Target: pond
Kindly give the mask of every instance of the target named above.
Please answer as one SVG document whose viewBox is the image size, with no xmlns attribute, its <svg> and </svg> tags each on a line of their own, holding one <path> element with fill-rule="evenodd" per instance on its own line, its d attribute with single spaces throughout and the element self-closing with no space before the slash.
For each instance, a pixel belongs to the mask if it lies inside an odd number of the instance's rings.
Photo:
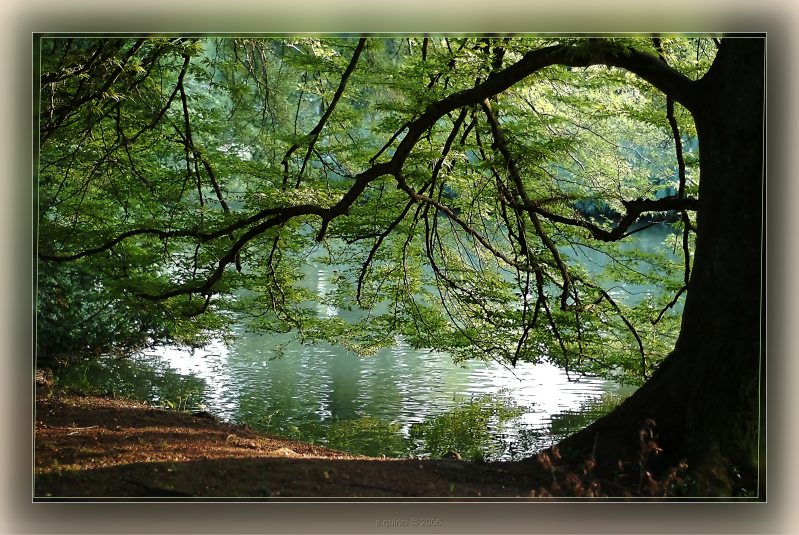
<svg viewBox="0 0 799 535">
<path fill-rule="evenodd" d="M 168 347 L 156 347 L 124 360 L 106 358 L 60 370 L 57 381 L 95 393 L 123 395 L 182 410 L 206 410 L 225 420 L 249 425 L 255 429 L 283 437 L 311 442 L 354 453 L 391 456 L 439 456 L 451 449 L 470 459 L 522 459 L 574 432 L 610 410 L 634 390 L 600 378 L 582 377 L 576 380 L 552 365 L 521 363 L 511 370 L 497 363 L 473 362 L 456 365 L 448 354 L 413 349 L 401 343 L 372 357 L 360 357 L 330 345 L 303 346 L 284 336 L 240 332 L 229 346 L 218 342 L 194 351 Z M 306 283 L 323 292 L 330 274 L 330 266 L 309 264 L 305 267 Z M 662 241 L 664 228 L 638 233 L 639 246 Z M 279 359 L 275 349 L 281 347 Z"/>
<path fill-rule="evenodd" d="M 288 347 L 283 357 L 273 358 L 269 347 L 276 342 L 271 336 L 246 334 L 227 347 L 219 343 L 193 352 L 172 347 L 155 348 L 127 359 L 104 358 L 60 370 L 58 383 L 94 393 L 130 397 L 181 410 L 206 410 L 225 420 L 247 424 L 265 433 L 322 444 L 354 453 L 393 456 L 439 456 L 452 448 L 466 458 L 521 459 L 577 430 L 611 408 L 632 390 L 595 377 L 569 381 L 565 373 L 553 366 L 521 364 L 511 370 L 494 363 L 454 364 L 447 354 L 423 352 L 400 346 L 366 359 L 330 346 Z"/>
</svg>

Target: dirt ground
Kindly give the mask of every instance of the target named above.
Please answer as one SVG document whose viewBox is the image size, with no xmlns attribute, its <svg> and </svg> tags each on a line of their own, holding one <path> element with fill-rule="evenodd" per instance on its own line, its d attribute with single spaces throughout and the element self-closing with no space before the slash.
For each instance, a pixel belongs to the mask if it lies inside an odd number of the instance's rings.
<svg viewBox="0 0 799 535">
<path fill-rule="evenodd" d="M 473 462 L 450 459 L 429 460 L 375 458 L 353 455 L 313 445 L 261 435 L 246 427 L 218 421 L 210 415 L 165 410 L 132 401 L 39 391 L 36 402 L 34 499 L 85 498 L 184 498 L 197 497 L 270 498 L 397 498 L 530 497 L 533 490 L 552 480 L 552 474 L 534 461 L 516 462 Z"/>
</svg>

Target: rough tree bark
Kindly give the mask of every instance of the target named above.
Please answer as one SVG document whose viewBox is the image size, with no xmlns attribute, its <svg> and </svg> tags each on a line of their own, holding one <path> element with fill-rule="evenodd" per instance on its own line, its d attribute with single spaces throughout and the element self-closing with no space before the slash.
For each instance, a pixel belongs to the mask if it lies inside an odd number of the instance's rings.
<svg viewBox="0 0 799 535">
<path fill-rule="evenodd" d="M 559 444 L 562 453 L 574 459 L 594 453 L 598 464 L 607 466 L 616 462 L 622 454 L 634 455 L 641 449 L 640 432 L 647 418 L 654 421 L 657 445 L 663 450 L 656 464 L 661 468 L 685 459 L 702 492 L 726 494 L 742 489 L 751 491 L 764 486 L 763 470 L 759 470 L 759 438 L 764 433 L 761 377 L 764 370 L 761 348 L 763 199 L 764 185 L 764 148 L 765 38 L 724 38 L 710 71 L 694 85 L 693 111 L 699 136 L 701 178 L 699 194 L 698 231 L 693 271 L 685 304 L 680 334 L 674 350 L 649 381 L 613 412 Z"/>
</svg>

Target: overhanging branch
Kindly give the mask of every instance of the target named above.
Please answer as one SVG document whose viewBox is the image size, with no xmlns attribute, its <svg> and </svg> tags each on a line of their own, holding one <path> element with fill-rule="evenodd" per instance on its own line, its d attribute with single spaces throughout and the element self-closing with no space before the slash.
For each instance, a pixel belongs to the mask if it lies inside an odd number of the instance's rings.
<svg viewBox="0 0 799 535">
<path fill-rule="evenodd" d="M 618 241 L 628 235 L 627 230 L 643 213 L 669 211 L 696 211 L 698 207 L 698 200 L 693 198 L 666 197 L 659 199 L 638 199 L 631 201 L 622 201 L 626 211 L 617 224 L 609 231 L 587 220 L 565 216 L 548 211 L 536 203 L 524 204 L 520 206 L 534 211 L 534 212 L 551 221 L 587 229 L 594 239 L 606 242 Z"/>
<path fill-rule="evenodd" d="M 102 244 L 80 252 L 64 255 L 39 255 L 42 260 L 64 261 L 76 259 L 107 250 L 124 240 L 137 235 L 154 235 L 164 239 L 175 236 L 194 238 L 198 243 L 233 234 L 237 230 L 245 231 L 233 243 L 207 278 L 191 285 L 161 294 L 145 296 L 152 299 L 161 299 L 194 292 L 207 293 L 220 278 L 225 268 L 250 241 L 270 228 L 283 224 L 292 218 L 310 215 L 321 216 L 324 228 L 335 218 L 345 214 L 372 181 L 384 175 L 394 175 L 400 187 L 415 200 L 430 204 L 444 213 L 496 256 L 509 264 L 520 268 L 519 263 L 506 256 L 461 220 L 445 205 L 408 187 L 401 179 L 403 165 L 421 137 L 442 117 L 460 108 L 476 105 L 504 91 L 525 78 L 546 67 L 557 64 L 578 67 L 601 64 L 627 69 L 648 81 L 690 109 L 693 103 L 692 81 L 652 56 L 632 50 L 623 50 L 596 40 L 580 47 L 559 45 L 538 49 L 525 54 L 520 60 L 503 70 L 495 72 L 484 81 L 470 88 L 448 96 L 428 106 L 422 114 L 408 123 L 406 135 L 402 138 L 390 160 L 384 163 L 375 163 L 356 176 L 352 185 L 332 207 L 313 205 L 272 207 L 210 232 L 197 230 L 165 231 L 149 228 L 128 230 Z M 595 238 L 610 241 L 619 238 L 639 215 L 646 211 L 678 209 L 695 209 L 695 199 L 663 199 L 651 201 L 639 199 L 625 203 L 627 214 L 611 232 L 590 223 L 554 214 L 528 200 L 521 202 L 521 208 L 533 215 L 586 228 Z M 338 96 L 355 65 L 363 43 L 362 39 L 340 82 Z M 312 132 L 311 150 L 315 138 L 324 126 L 323 119 Z M 327 118 L 332 110 L 332 104 L 327 111 Z M 527 264 L 524 269 L 535 269 Z"/>
</svg>

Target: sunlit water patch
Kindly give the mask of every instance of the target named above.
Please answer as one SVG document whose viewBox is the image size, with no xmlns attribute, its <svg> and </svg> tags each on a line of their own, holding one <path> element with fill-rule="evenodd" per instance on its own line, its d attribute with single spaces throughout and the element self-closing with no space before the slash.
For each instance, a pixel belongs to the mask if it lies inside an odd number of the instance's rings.
<svg viewBox="0 0 799 535">
<path fill-rule="evenodd" d="M 220 343 L 195 351 L 166 347 L 154 348 L 127 360 L 108 359 L 60 372 L 61 383 L 80 383 L 97 393 L 126 395 L 172 408 L 195 410 L 202 408 L 227 421 L 245 423 L 261 431 L 362 454 L 394 456 L 418 455 L 435 457 L 453 448 L 466 458 L 507 459 L 523 458 L 553 443 L 596 418 L 631 391 L 601 378 L 569 379 L 564 372 L 549 364 L 520 364 L 510 369 L 494 363 L 472 362 L 458 366 L 446 354 L 416 350 L 400 344 L 367 359 L 326 345 L 307 346 L 287 344 L 280 358 L 274 358 L 274 345 L 287 342 L 277 336 L 241 334 L 229 348 Z"/>
</svg>

